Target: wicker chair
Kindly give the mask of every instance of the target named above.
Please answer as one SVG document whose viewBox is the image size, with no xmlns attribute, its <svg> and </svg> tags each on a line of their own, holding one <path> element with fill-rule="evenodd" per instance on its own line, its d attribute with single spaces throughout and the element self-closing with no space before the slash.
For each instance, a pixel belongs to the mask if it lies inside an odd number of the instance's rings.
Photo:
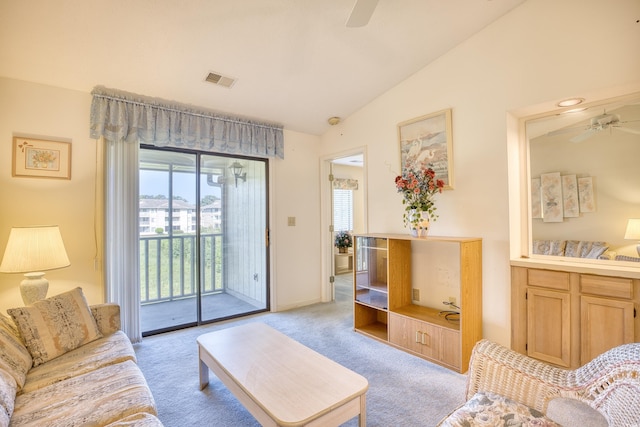
<svg viewBox="0 0 640 427">
<path fill-rule="evenodd" d="M 557 398 L 569 398 L 582 402 L 600 413 L 610 426 L 640 426 L 640 343 L 621 345 L 602 354 L 580 368 L 573 370 L 562 369 L 545 364 L 487 340 L 481 340 L 474 348 L 468 373 L 466 396 L 469 400 L 465 406 L 475 399 L 476 409 L 465 411 L 462 407 L 441 422 L 442 427 L 460 425 L 460 416 L 456 421 L 454 416 L 457 412 L 467 416 L 467 420 L 461 424 L 473 425 L 473 421 L 469 422 L 469 414 L 476 416 L 478 396 L 482 396 L 479 400 L 492 404 L 495 396 L 500 396 L 520 407 L 526 407 L 533 410 L 534 418 L 540 417 L 545 419 L 551 401 Z M 537 421 L 532 424 L 539 425 L 553 425 L 552 421 L 546 424 Z M 496 412 L 495 403 L 490 411 Z"/>
</svg>

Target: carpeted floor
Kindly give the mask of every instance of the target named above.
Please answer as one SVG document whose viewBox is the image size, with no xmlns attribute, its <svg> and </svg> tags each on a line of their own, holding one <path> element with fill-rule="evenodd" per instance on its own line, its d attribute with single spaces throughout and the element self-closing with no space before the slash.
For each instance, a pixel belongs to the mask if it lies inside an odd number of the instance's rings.
<svg viewBox="0 0 640 427">
<path fill-rule="evenodd" d="M 367 396 L 367 427 L 433 426 L 464 401 L 465 376 L 441 367 L 354 332 L 352 322 L 351 287 L 347 275 L 337 282 L 335 302 L 319 304 L 279 313 L 265 313 L 245 318 L 143 338 L 143 343 L 134 345 L 140 366 L 154 395 L 161 420 L 167 427 L 200 426 L 259 426 L 255 420 L 217 378 L 211 372 L 209 387 L 199 391 L 197 345 L 195 340 L 200 334 L 248 322 L 263 322 L 288 335 L 305 345 L 362 375 L 370 381 Z M 343 426 L 357 426 L 357 417 Z"/>
</svg>

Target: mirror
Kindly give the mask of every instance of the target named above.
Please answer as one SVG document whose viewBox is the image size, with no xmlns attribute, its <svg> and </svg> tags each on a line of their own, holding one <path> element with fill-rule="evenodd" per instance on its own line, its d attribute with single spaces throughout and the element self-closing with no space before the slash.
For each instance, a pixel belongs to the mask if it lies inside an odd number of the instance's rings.
<svg viewBox="0 0 640 427">
<path fill-rule="evenodd" d="M 586 106 L 575 112 L 557 112 L 528 121 L 525 126 L 528 145 L 530 188 L 529 211 L 531 228 L 530 243 L 530 256 L 543 255 L 565 256 L 591 260 L 640 261 L 640 255 L 635 248 L 640 242 L 624 238 L 629 218 L 640 218 L 640 94 L 633 95 Z"/>
</svg>

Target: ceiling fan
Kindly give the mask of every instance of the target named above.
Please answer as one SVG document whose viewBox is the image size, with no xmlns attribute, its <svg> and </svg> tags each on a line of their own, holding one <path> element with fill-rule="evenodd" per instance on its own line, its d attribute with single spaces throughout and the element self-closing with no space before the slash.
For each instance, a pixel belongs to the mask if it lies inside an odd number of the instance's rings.
<svg viewBox="0 0 640 427">
<path fill-rule="evenodd" d="M 346 26 L 351 28 L 360 27 L 367 25 L 377 5 L 378 0 L 356 0 L 350 15 L 346 23 Z"/>
<path fill-rule="evenodd" d="M 589 138 L 599 132 L 609 129 L 615 129 L 634 134 L 640 135 L 640 130 L 630 128 L 621 126 L 621 124 L 629 122 L 621 122 L 618 115 L 604 113 L 604 114 L 594 117 L 590 120 L 590 124 L 586 128 L 584 132 L 570 139 L 571 142 L 581 142 Z"/>
<path fill-rule="evenodd" d="M 590 123 L 586 126 L 561 129 L 547 133 L 548 136 L 551 136 L 573 131 L 577 129 L 583 130 L 582 133 L 569 139 L 570 141 L 575 143 L 584 141 L 602 131 L 615 129 L 621 131 L 633 134 L 640 135 L 640 130 L 638 130 L 622 126 L 622 124 L 634 122 L 639 120 L 629 121 L 620 121 L 620 115 L 610 114 L 606 113 L 590 118 Z"/>
</svg>

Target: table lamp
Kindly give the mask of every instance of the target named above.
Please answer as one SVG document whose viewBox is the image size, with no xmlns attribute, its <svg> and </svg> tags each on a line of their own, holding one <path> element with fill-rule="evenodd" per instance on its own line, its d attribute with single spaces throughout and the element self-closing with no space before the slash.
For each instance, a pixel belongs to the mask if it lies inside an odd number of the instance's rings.
<svg viewBox="0 0 640 427">
<path fill-rule="evenodd" d="M 629 219 L 628 222 L 625 234 L 624 239 L 629 240 L 633 240 L 640 241 L 640 219 Z M 639 256 L 640 256 L 640 243 L 636 248 Z"/>
<path fill-rule="evenodd" d="M 20 285 L 20 289 L 23 300 L 26 305 L 45 298 L 48 290 L 49 282 L 44 277 L 44 271 L 66 267 L 70 264 L 58 226 L 33 226 L 29 227 L 12 227 L 0 267 L 0 273 L 24 273 L 25 278 Z"/>
</svg>

